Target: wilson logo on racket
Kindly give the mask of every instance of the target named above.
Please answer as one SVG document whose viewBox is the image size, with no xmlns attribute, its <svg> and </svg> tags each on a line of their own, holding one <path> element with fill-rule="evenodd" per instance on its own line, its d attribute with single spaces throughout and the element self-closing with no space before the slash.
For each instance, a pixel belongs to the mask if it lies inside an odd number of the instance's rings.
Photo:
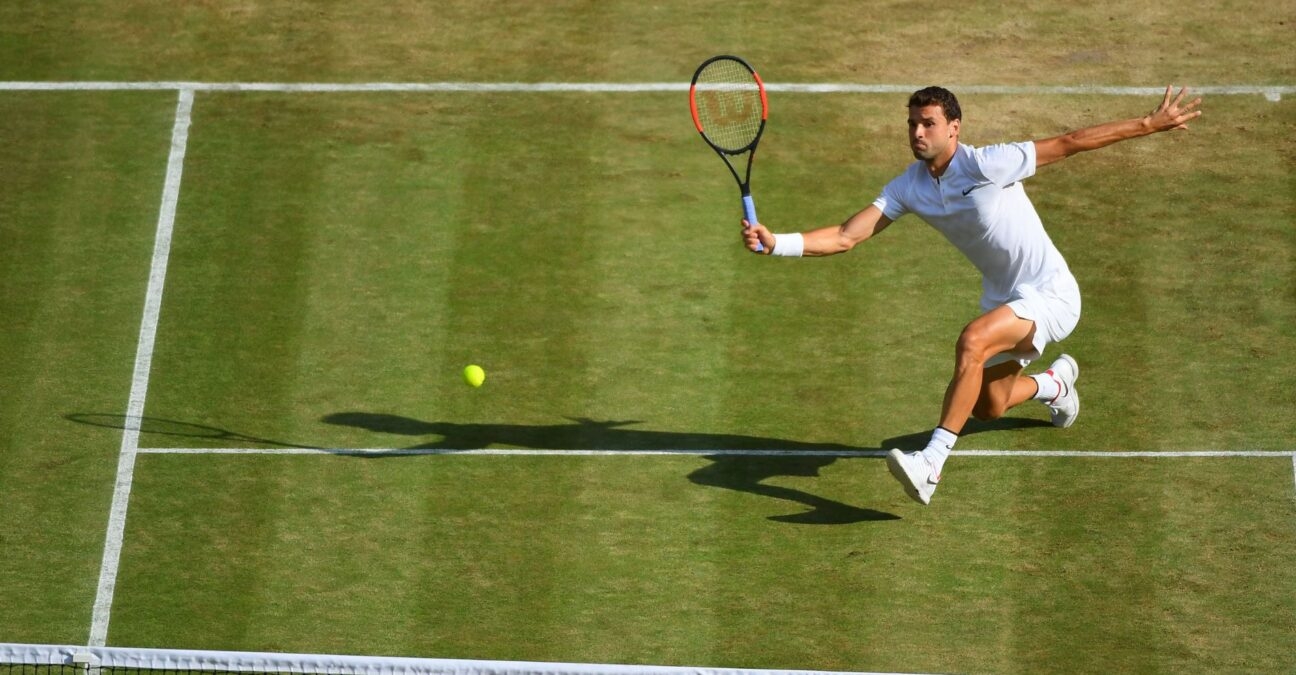
<svg viewBox="0 0 1296 675">
<path fill-rule="evenodd" d="M 704 109 L 716 125 L 733 125 L 745 123 L 750 117 L 750 103 L 738 97 L 725 97 L 715 91 L 705 91 L 703 97 L 705 104 Z"/>
</svg>

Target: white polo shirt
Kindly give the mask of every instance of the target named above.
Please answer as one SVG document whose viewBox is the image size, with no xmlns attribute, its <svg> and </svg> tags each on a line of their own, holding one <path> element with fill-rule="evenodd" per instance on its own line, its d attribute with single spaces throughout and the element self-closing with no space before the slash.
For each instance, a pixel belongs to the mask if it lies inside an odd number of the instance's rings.
<svg viewBox="0 0 1296 675">
<path fill-rule="evenodd" d="M 982 306 L 987 310 L 1020 296 L 1019 287 L 1046 288 L 1056 281 L 1075 284 L 1065 261 L 1050 239 L 1020 181 L 1035 174 L 1036 158 L 1034 141 L 977 147 L 959 144 L 951 162 L 941 179 L 932 178 L 923 161 L 916 161 L 902 174 L 888 183 L 874 203 L 893 222 L 909 212 L 915 214 L 939 231 L 973 263 L 981 273 L 983 289 Z"/>
</svg>

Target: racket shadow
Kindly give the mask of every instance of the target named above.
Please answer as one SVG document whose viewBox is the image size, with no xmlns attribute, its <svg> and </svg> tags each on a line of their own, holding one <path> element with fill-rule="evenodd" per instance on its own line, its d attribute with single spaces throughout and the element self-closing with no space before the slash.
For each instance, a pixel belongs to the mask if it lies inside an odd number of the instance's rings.
<svg viewBox="0 0 1296 675">
<path fill-rule="evenodd" d="M 155 417 L 135 417 L 141 438 L 154 437 L 171 437 L 230 440 L 238 443 L 287 448 L 310 449 L 319 449 L 319 446 L 303 445 L 249 435 L 218 427 Z M 63 416 L 66 420 L 85 425 L 118 430 L 126 430 L 131 416 L 119 414 L 85 413 L 71 413 Z"/>
</svg>

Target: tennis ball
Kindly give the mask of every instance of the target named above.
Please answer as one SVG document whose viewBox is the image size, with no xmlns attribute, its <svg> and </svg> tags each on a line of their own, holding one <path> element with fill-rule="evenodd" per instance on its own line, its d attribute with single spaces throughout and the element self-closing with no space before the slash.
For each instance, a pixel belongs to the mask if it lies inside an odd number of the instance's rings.
<svg viewBox="0 0 1296 675">
<path fill-rule="evenodd" d="M 485 377 L 485 372 L 479 365 L 469 365 L 463 369 L 463 377 L 465 382 L 472 387 L 479 387 L 483 384 Z"/>
</svg>

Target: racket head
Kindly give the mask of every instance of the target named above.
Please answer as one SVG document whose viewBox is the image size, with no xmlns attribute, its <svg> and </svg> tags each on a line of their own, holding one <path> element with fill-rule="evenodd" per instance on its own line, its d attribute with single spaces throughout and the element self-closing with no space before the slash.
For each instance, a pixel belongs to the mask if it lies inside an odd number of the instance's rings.
<svg viewBox="0 0 1296 675">
<path fill-rule="evenodd" d="M 706 142 L 718 151 L 732 155 L 754 149 L 764 128 L 768 113 L 768 101 L 764 84 L 754 69 L 742 58 L 731 55 L 720 55 L 709 58 L 700 65 L 693 76 L 689 92 L 691 113 L 697 130 Z"/>
</svg>

